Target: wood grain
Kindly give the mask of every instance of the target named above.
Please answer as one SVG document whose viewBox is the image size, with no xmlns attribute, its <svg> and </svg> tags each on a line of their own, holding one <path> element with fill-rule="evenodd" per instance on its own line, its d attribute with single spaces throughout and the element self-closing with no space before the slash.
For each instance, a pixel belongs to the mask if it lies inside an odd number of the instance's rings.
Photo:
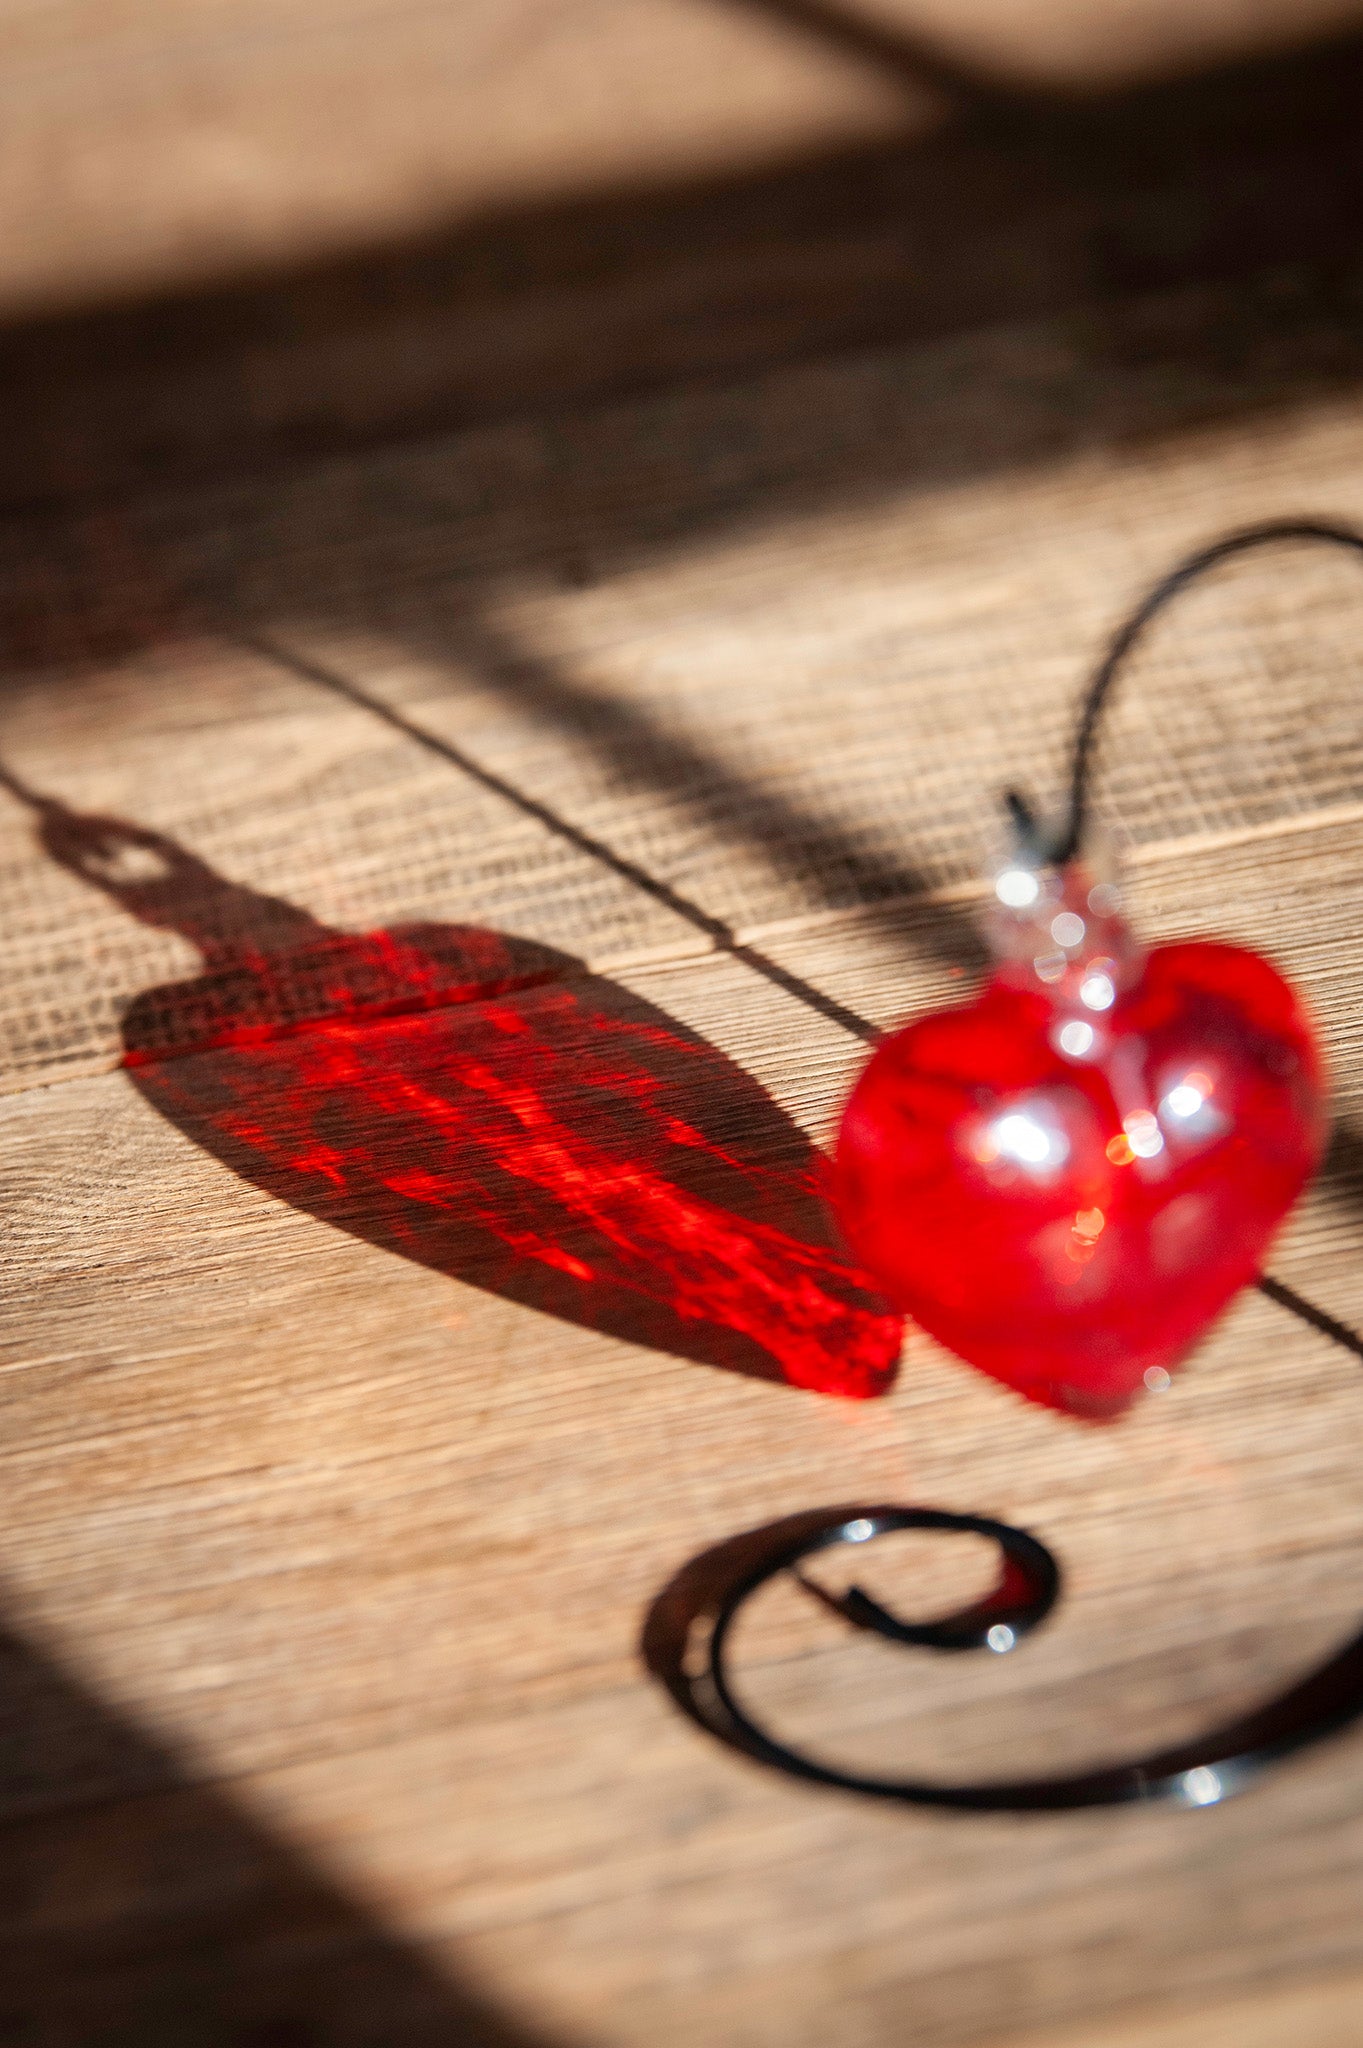
<svg viewBox="0 0 1363 2048">
<path fill-rule="evenodd" d="M 1358 1978 L 1341 1978 L 1319 1986 L 1263 1993 L 1251 2000 L 1238 2000 L 1216 2008 L 1186 2007 L 1159 2019 L 1136 2019 L 1102 2029 L 1102 2048 L 1197 2048 L 1277 2048 L 1288 2042 L 1309 2042 L 1312 2048 L 1347 2048 L 1356 2039 L 1363 1984 Z M 1099 2036 L 1088 2030 L 1028 2037 L 1025 2044 L 1010 2036 L 1008 2048 L 1089 2048 Z"/>
<path fill-rule="evenodd" d="M 0 14 L 0 312 L 10 315 L 248 272 L 469 221 L 493 208 L 748 166 L 921 128 L 936 115 L 935 64 L 1055 85 L 1092 84 L 1230 58 L 1356 24 L 1357 0 L 1207 0 L 1177 21 L 1152 0 L 1101 9 L 1062 0 L 1029 9 L 1025 26 L 991 0 L 951 9 L 889 1 L 843 9 L 697 0 L 474 0 L 328 6 L 313 0 L 171 0 L 131 6 L 69 0 L 56 7 L 7 6 Z M 897 40 L 921 56 L 922 84 L 884 56 Z"/>
<path fill-rule="evenodd" d="M 28 10 L 10 21 L 36 44 L 15 54 L 0 187 L 0 373 L 9 402 L 0 451 L 0 504 L 106 497 L 182 474 L 292 465 L 302 454 L 769 367 L 777 362 L 971 332 L 993 322 L 1084 317 L 1090 340 L 1134 294 L 1198 290 L 1132 330 L 1118 317 L 1110 340 L 1128 359 L 1181 345 L 1224 385 L 1247 356 L 1278 392 L 1356 373 L 1356 223 L 1363 168 L 1356 114 L 1363 60 L 1358 34 L 1284 53 L 1259 49 L 1272 20 L 1303 35 L 1317 12 L 1302 5 L 1095 8 L 951 9 L 956 35 L 977 23 L 1120 67 L 1131 35 L 1204 36 L 1221 54 L 1210 74 L 1109 77 L 1082 94 L 952 57 L 945 23 L 868 0 L 654 0 L 639 4 L 322 11 L 297 7 Z M 243 68 L 268 100 L 267 135 L 239 92 Z M 51 39 L 63 26 L 85 34 L 61 65 Z"/>
<path fill-rule="evenodd" d="M 888 132 L 905 120 L 902 90 L 846 56 L 735 11 L 678 0 L 595 0 L 585 8 L 548 0 L 447 7 L 420 0 L 387 7 L 239 0 L 231 5 L 14 10 L 0 47 L 6 214 L 0 303 L 7 313 L 234 273 L 467 219 L 490 207 L 636 177 L 663 179 L 702 165 L 753 162 L 786 149 Z M 724 94 L 712 88 L 717 64 L 733 82 Z"/>
<path fill-rule="evenodd" d="M 1036 1762 L 1170 1733 L 1277 1684 L 1351 1625 L 1363 1512 L 1355 1478 L 1356 1366 L 1264 1302 L 1246 1302 L 1171 1397 L 1106 1435 L 1029 1413 L 914 1338 L 891 1400 L 856 1411 L 593 1336 L 344 1236 L 229 1174 L 106 1070 L 116 1057 L 119 996 L 193 969 L 190 949 L 42 859 L 20 803 L 9 814 L 10 931 L 16 1087 L 7 1107 L 5 1559 L 12 1626 L 149 1734 L 191 1781 L 223 1785 L 389 1924 L 550 2035 L 613 2041 L 947 2040 L 1141 1997 L 1155 1969 L 1168 1997 L 1205 1996 L 1219 1981 L 1355 1961 L 1361 1841 L 1353 1744 L 1336 1745 L 1224 1814 L 957 1827 L 806 1796 L 704 1747 L 636 1674 L 640 1614 L 671 1568 L 716 1536 L 813 1499 L 884 1493 L 997 1510 L 1034 1525 L 1064 1552 L 1075 1593 L 1052 1637 L 983 1696 L 965 1671 L 866 1669 L 809 1616 L 773 1611 L 753 1651 L 796 1726 L 885 1753 Z M 1114 534 L 1065 585 L 1069 660 L 1153 559 L 1220 516 L 1274 502 L 1287 475 L 1339 496 L 1359 471 L 1349 415 L 1327 406 L 1267 432 L 1142 453 L 1139 548 L 1100 510 L 1138 488 L 1130 457 L 1022 467 L 1006 485 L 930 487 L 818 516 L 786 509 L 685 548 L 613 553 L 585 595 L 489 575 L 493 618 L 592 678 L 594 710 L 564 733 L 556 706 L 432 668 L 423 638 L 271 618 L 272 630 L 363 680 L 684 887 L 816 987 L 885 1021 L 953 988 L 970 817 L 1012 753 L 1037 778 L 1053 758 L 1062 702 L 1044 646 L 1072 533 Z M 557 941 L 720 1048 L 822 1139 L 860 1053 L 856 1043 L 610 877 L 287 667 L 203 641 L 8 689 L 4 758 L 35 786 L 169 830 L 232 873 L 347 926 L 442 913 Z M 1359 1091 L 1352 948 L 1362 878 L 1347 761 L 1323 746 L 1360 597 L 1343 563 L 1297 564 L 1254 567 L 1199 602 L 1130 684 L 1126 779 L 1112 789 L 1151 930 L 1226 928 L 1282 957 L 1320 1010 L 1346 1111 Z M 91 1798 L 176 1828 L 116 1756 L 43 1778 L 40 1752 L 22 1787 L 26 1915 L 60 1913 L 85 1944 L 155 1899 L 72 1890 Z M 1363 1318 L 1348 1158 L 1294 1224 L 1274 1268 L 1344 1318 Z M 253 619 L 323 503 L 345 504 L 332 470 L 269 514 L 233 502 Z M 922 820 L 914 867 L 933 888 L 860 909 L 820 853 L 835 840 L 885 862 L 906 816 Z M 973 570 L 1005 523 L 1032 555 L 985 587 Z M 625 774 L 619 743 L 646 711 L 664 737 Z M 711 788 L 676 790 L 668 745 L 710 762 Z M 1271 685 L 1278 660 L 1313 711 L 1304 732 Z M 171 554 L 201 546 L 200 530 L 179 504 Z M 649 410 L 605 425 L 651 447 Z M 463 458 L 512 473 L 514 443 Z M 1190 710 L 1187 662 L 1220 694 Z M 363 589 L 336 525 L 336 580 Z M 934 574 L 903 567 L 915 523 Z M 1265 634 L 1248 669 L 1240 617 Z M 908 704 L 925 737 L 899 752 Z M 951 759 L 969 794 L 944 803 Z"/>
<path fill-rule="evenodd" d="M 748 1682 L 809 1741 L 939 1769 L 1036 1768 L 1173 1737 L 1274 1689 L 1356 1625 L 1363 1537 L 1358 1364 L 1260 1296 L 1243 1299 L 1172 1389 L 1108 1432 L 1028 1410 L 912 1332 L 887 1399 L 845 1404 L 530 1306 L 462 1217 L 437 1261 L 310 1201 L 298 1174 L 248 1177 L 119 1066 L 133 1023 L 201 1106 L 220 1073 L 175 985 L 223 974 L 226 943 L 455 926 L 557 954 L 553 987 L 709 1048 L 736 1146 L 766 1163 L 826 1142 L 863 1048 L 828 1004 L 884 1024 L 970 985 L 976 877 L 1005 780 L 1054 793 L 1073 690 L 1107 629 L 1178 551 L 1227 525 L 1290 509 L 1363 518 L 1355 271 L 1328 226 L 1287 276 L 1258 233 L 1232 261 L 1103 268 L 1134 202 L 1112 167 L 1052 181 L 1018 245 L 1050 282 L 974 287 L 1000 260 L 978 224 L 1027 154 L 1000 154 L 954 283 L 860 348 L 744 342 L 739 373 L 627 384 L 627 327 L 603 319 L 611 402 L 478 402 L 474 425 L 374 446 L 289 454 L 293 397 L 269 415 L 270 470 L 244 465 L 253 368 L 227 320 L 201 436 L 194 369 L 171 372 L 162 458 L 66 360 L 28 431 L 44 478 L 99 477 L 105 497 L 8 519 L 7 671 L 0 695 L 0 1272 L 0 2036 L 65 2048 L 379 2047 L 1144 2048 L 1352 2044 L 1362 1992 L 1363 1744 L 1344 1736 L 1223 1809 L 997 1822 L 883 1812 L 789 1785 L 708 1745 L 643 1677 L 637 1639 L 648 1601 L 686 1557 L 733 1531 L 819 1500 L 892 1497 L 1001 1514 L 1038 1530 L 1064 1558 L 1070 1592 L 1053 1625 L 1016 1659 L 912 1664 L 842 1638 L 821 1611 L 777 1589 L 744 1630 Z M 1307 990 L 1329 1047 L 1340 1133 L 1326 1171 L 1275 1249 L 1272 1271 L 1345 1321 L 1363 1325 L 1357 931 L 1363 891 L 1357 662 L 1363 583 L 1352 561 L 1286 550 L 1229 569 L 1172 613 L 1127 675 L 1104 753 L 1102 799 L 1151 934 L 1220 931 L 1271 951 Z M 907 1609 L 978 1585 L 976 1550 L 887 1544 L 877 1582 Z M 283 389 L 307 390 L 320 328 L 287 336 L 299 284 L 272 300 Z M 77 873 L 71 813 L 126 820 L 118 860 Z M 43 21 L 14 16 L 32 71 L 65 91 Z M 404 64 L 438 18 L 401 13 L 390 28 Z M 279 1022 L 304 1018 L 316 983 L 278 979 Z M 230 18 L 209 6 L 178 26 L 216 51 Z M 142 893 L 161 861 L 182 864 L 172 909 Z M 161 373 L 129 342 L 123 400 Z M 376 423 L 369 359 L 354 371 L 355 417 Z M 328 26 L 301 3 L 270 49 Z M 107 21 L 130 51 L 151 30 L 133 12 Z M 446 310 L 411 314 L 437 360 Z M 562 1071 L 547 1106 L 568 1114 L 584 1092 Z M 1290 191 L 1281 132 L 1265 190 Z M 1254 150 L 1207 174 L 1228 192 Z M 76 455 L 55 434 L 64 389 Z"/>
</svg>

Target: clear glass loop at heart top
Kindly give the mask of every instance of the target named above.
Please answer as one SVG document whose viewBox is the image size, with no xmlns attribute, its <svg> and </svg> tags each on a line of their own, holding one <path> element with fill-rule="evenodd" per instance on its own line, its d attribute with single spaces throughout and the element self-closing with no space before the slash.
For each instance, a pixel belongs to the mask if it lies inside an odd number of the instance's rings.
<svg viewBox="0 0 1363 2048">
<path fill-rule="evenodd" d="M 1123 917 L 1121 890 L 1112 861 L 1086 848 L 1085 854 L 1059 865 L 1019 852 L 1000 866 L 995 874 L 985 922 L 999 980 L 1019 989 L 1046 993 L 1055 1007 L 1081 1028 L 1067 1034 L 1072 1047 L 1087 1051 L 1120 993 L 1133 986 L 1143 968 L 1145 955 Z"/>
</svg>

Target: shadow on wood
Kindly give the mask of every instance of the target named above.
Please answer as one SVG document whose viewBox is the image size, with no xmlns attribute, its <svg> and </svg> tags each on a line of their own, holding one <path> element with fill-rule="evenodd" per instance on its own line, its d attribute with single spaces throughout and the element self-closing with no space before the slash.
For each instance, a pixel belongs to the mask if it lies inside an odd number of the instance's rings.
<svg viewBox="0 0 1363 2048">
<path fill-rule="evenodd" d="M 18 2048 L 552 2048 L 548 2038 L 500 2013 L 379 1927 L 335 1886 L 215 1790 L 190 1782 L 171 1754 L 127 1724 L 13 1634 L 0 1631 L 0 1895 L 5 1905 L 0 1947 L 0 2038 Z"/>
<path fill-rule="evenodd" d="M 552 949 L 476 927 L 420 925 L 355 935 L 329 929 L 295 906 L 228 882 L 172 840 L 116 819 L 77 815 L 5 778 L 36 810 L 46 851 L 144 923 L 188 936 L 204 955 L 203 975 L 140 995 L 123 1016 L 125 1065 L 134 1084 L 158 1111 L 244 1178 L 339 1229 L 538 1311 L 674 1355 L 811 1390 L 868 1398 L 885 1390 L 896 1368 L 903 1326 L 838 1247 L 821 1189 L 821 1156 L 762 1088 L 718 1049 L 671 1017 Z"/>
<path fill-rule="evenodd" d="M 965 111 L 927 138 L 715 180 L 579 198 L 503 214 L 457 233 L 298 270 L 279 279 L 14 330 L 0 341 L 14 430 L 6 443 L 11 499 L 54 498 L 64 510 L 24 532 L 0 632 L 14 665 L 66 669 L 200 630 L 286 632 L 298 620 L 376 632 L 447 668 L 595 751 L 611 778 L 685 805 L 698 832 L 751 845 L 824 907 L 899 901 L 922 887 L 910 840 L 852 844 L 844 823 L 753 782 L 655 712 L 529 644 L 498 611 L 497 581 L 589 583 L 745 525 L 764 525 L 1275 408 L 1363 379 L 1355 224 L 1363 194 L 1363 38 L 1333 46 L 1079 101 L 962 74 L 941 77 Z M 618 432 L 588 417 L 553 423 L 522 447 L 524 475 L 453 463 L 448 504 L 434 485 L 380 464 L 354 488 L 291 486 L 289 548 L 280 551 L 274 486 L 245 486 L 227 525 L 182 550 L 163 517 L 70 507 L 81 495 L 238 464 L 286 465 L 301 453 L 676 381 L 692 384 L 666 437 L 643 421 L 638 487 L 622 490 Z M 897 345 L 1045 318 L 1056 321 L 1042 368 L 970 357 L 926 380 L 908 364 L 771 402 L 762 389 L 717 390 L 716 377 L 874 342 Z M 824 0 L 743 0 L 846 44 L 908 82 L 945 60 Z M 418 568 L 414 540 L 466 514 L 481 490 L 477 558 Z M 940 950 L 978 962 L 967 919 L 943 912 Z"/>
<path fill-rule="evenodd" d="M 0 458 L 0 502 L 26 507 L 229 466 L 272 464 L 378 437 L 470 425 L 497 416 L 874 345 L 893 345 L 1101 305 L 1117 296 L 1241 282 L 1246 289 L 1231 319 L 1215 314 L 1201 345 L 1223 359 L 1300 320 L 1299 287 L 1309 271 L 1340 273 L 1310 340 L 1278 352 L 1269 403 L 1314 377 L 1358 374 L 1357 332 L 1349 319 L 1363 148 L 1357 113 L 1363 38 L 1080 99 L 981 76 L 936 49 L 821 0 L 742 0 L 910 87 L 945 91 L 958 110 L 932 133 L 736 172 L 561 197 L 498 212 L 467 226 L 247 280 L 97 312 L 32 320 L 0 336 L 10 426 Z"/>
</svg>

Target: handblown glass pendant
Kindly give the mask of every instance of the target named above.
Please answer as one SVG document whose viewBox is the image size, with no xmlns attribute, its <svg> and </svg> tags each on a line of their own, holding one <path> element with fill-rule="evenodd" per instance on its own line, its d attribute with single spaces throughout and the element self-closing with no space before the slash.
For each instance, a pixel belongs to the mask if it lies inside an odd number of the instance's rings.
<svg viewBox="0 0 1363 2048">
<path fill-rule="evenodd" d="M 1118 888 L 1080 855 L 1056 862 L 1022 853 L 996 874 L 989 920 L 996 967 L 975 1001 L 919 1019 L 881 1043 L 853 1092 L 842 1122 L 834 1180 L 844 1232 L 858 1256 L 905 1311 L 956 1354 L 1032 1399 L 1091 1418 L 1112 1417 L 1177 1366 L 1237 1291 L 1256 1276 L 1270 1240 L 1319 1160 L 1324 1130 L 1321 1067 L 1312 1029 L 1296 994 L 1260 955 L 1223 943 L 1193 942 L 1142 951 L 1120 913 Z"/>
</svg>

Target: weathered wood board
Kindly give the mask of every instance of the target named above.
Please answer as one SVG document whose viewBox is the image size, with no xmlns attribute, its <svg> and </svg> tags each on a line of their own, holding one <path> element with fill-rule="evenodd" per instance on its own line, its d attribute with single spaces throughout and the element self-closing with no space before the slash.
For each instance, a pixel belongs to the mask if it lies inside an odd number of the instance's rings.
<svg viewBox="0 0 1363 2048">
<path fill-rule="evenodd" d="M 136 297 L 465 226 L 493 212 L 719 174 L 921 132 L 942 117 L 937 72 L 1080 90 L 1274 49 L 1357 24 L 1358 0 L 1207 0 L 1174 16 L 1155 0 L 1096 7 L 1091 0 L 1040 0 L 1023 13 L 999 1 L 863 0 L 825 7 L 784 0 L 393 0 L 381 6 L 358 0 L 53 0 L 41 7 L 10 0 L 0 10 L 0 317 Z"/>
<path fill-rule="evenodd" d="M 252 363 L 229 352 L 199 440 L 194 376 L 167 375 L 184 430 L 161 464 L 105 386 L 75 406 L 73 476 L 101 479 L 100 499 L 9 517 L 0 720 L 0 1346 L 0 2036 L 65 2048 L 505 2043 L 505 2048 L 1103 2048 L 1353 2046 L 1363 2003 L 1363 1740 L 1345 1736 L 1221 1810 L 989 1822 L 881 1811 L 783 1783 L 705 1743 L 642 1674 L 637 1639 L 650 1598 L 689 1555 L 737 1529 L 818 1501 L 897 1498 L 1004 1515 L 1044 1534 L 1070 1574 L 1056 1622 L 1012 1660 L 916 1662 L 845 1640 L 820 1611 L 773 1591 L 744 1633 L 751 1683 L 793 1728 L 850 1756 L 972 1771 L 1035 1768 L 1171 1738 L 1279 1686 L 1356 1625 L 1363 1574 L 1358 1363 L 1259 1296 L 1241 1302 L 1173 1389 L 1109 1431 L 1030 1411 L 911 1332 L 893 1392 L 855 1405 L 755 1376 L 751 1359 L 613 1299 L 597 1322 L 533 1291 L 473 1215 L 418 1230 L 420 1192 L 454 1148 L 366 1098 L 367 1140 L 392 1204 L 334 1199 L 324 1153 L 225 1135 L 218 1025 L 311 1015 L 323 967 L 372 989 L 375 933 L 419 929 L 472 974 L 418 1058 L 409 1021 L 371 1027 L 408 1084 L 486 1033 L 503 963 L 554 958 L 549 1000 L 667 1035 L 679 1077 L 756 1175 L 825 1144 L 863 1048 L 836 1005 L 881 1025 L 966 988 L 979 960 L 970 917 L 1004 782 L 1055 791 L 1074 689 L 1106 632 L 1149 578 L 1210 533 L 1286 510 L 1363 520 L 1363 366 L 1354 260 L 1281 267 L 1273 234 L 1228 268 L 1128 290 L 1092 251 L 1128 203 L 1088 176 L 1054 184 L 1019 243 L 1051 282 L 972 295 L 1000 246 L 977 238 L 945 315 L 858 346 L 733 373 L 576 405 L 469 404 L 478 425 L 303 458 L 282 432 L 318 358 L 281 288 L 270 468 L 174 482 L 225 437 L 251 458 Z M 1270 950 L 1308 991 L 1329 1045 L 1341 1137 L 1271 1269 L 1345 1322 L 1363 1323 L 1363 1051 L 1356 936 L 1363 899 L 1362 575 L 1350 560 L 1286 549 L 1227 570 L 1181 603 L 1132 663 L 1107 736 L 1101 797 L 1150 933 L 1222 932 Z M 876 1569 L 898 1602 L 931 1604 L 979 1584 L 976 1552 L 902 1542 Z M 560 1058 L 541 1100 L 580 1144 L 592 1136 L 581 1073 Z M 71 453 L 41 407 L 11 445 L 43 450 L 45 495 Z"/>
<path fill-rule="evenodd" d="M 1007 1513 L 1047 1535 L 1073 1575 L 1063 1619 L 1005 1670 L 902 1665 L 841 1643 L 826 1622 L 773 1597 L 752 1652 L 794 1725 L 882 1756 L 1032 1764 L 1170 1734 L 1281 1681 L 1353 1623 L 1363 1535 L 1357 1364 L 1262 1300 L 1244 1302 L 1171 1393 L 1108 1433 L 1027 1411 L 913 1336 L 891 1396 L 856 1408 L 594 1333 L 335 1229 L 234 1172 L 164 1120 L 118 1067 L 121 1018 L 141 992 L 195 975 L 194 946 L 93 886 L 41 852 L 29 805 L 5 800 L 6 1345 L 3 1517 L 8 1616 L 25 1644 L 143 1731 L 168 1765 L 120 1742 L 34 1748 L 8 1798 L 25 1865 L 10 1941 L 79 1958 L 71 2000 L 132 1997 L 107 1955 L 184 1880 L 122 1857 L 118 1827 L 176 1830 L 167 1774 L 229 1795 L 429 1961 L 550 2040 L 956 2042 L 1164 1997 L 1188 2002 L 1245 1980 L 1357 1967 L 1363 1882 L 1363 1770 L 1345 1739 L 1224 1812 L 992 1824 L 880 1813 L 763 1778 L 684 1727 L 639 1672 L 636 1635 L 651 1593 L 696 1548 L 811 1500 L 892 1496 Z M 1281 416 L 1124 445 L 1085 427 L 1059 447 L 943 465 L 943 407 L 1021 386 L 1058 422 L 1130 398 L 1130 387 L 1053 336 L 1021 331 L 938 352 L 782 372 L 736 388 L 334 464 L 264 488 L 129 503 L 110 517 L 101 604 L 125 651 L 17 672 L 5 685 L 2 760 L 33 791 L 169 835 L 223 876 L 346 931 L 439 920 L 551 945 L 709 1041 L 823 1141 L 861 1048 L 628 881 L 281 658 L 346 675 L 659 877 L 817 989 L 883 1023 L 961 984 L 972 874 L 1005 775 L 1051 787 L 1073 682 L 1096 638 L 1141 581 L 1193 538 L 1293 502 L 1349 515 L 1363 502 L 1363 443 L 1353 402 L 1333 394 Z M 1350 563 L 1286 552 L 1225 574 L 1150 643 L 1114 721 L 1106 796 L 1150 930 L 1224 930 L 1270 948 L 1304 983 L 1327 1031 L 1343 1114 L 1361 1091 L 1354 937 L 1361 897 L 1355 662 L 1363 586 Z M 1284 1239 L 1274 1269 L 1342 1317 L 1363 1320 L 1357 1181 L 1347 1150 Z M 723 471 L 742 510 L 711 504 L 706 469 Z M 90 1801 L 115 1845 L 89 1863 Z"/>
</svg>

